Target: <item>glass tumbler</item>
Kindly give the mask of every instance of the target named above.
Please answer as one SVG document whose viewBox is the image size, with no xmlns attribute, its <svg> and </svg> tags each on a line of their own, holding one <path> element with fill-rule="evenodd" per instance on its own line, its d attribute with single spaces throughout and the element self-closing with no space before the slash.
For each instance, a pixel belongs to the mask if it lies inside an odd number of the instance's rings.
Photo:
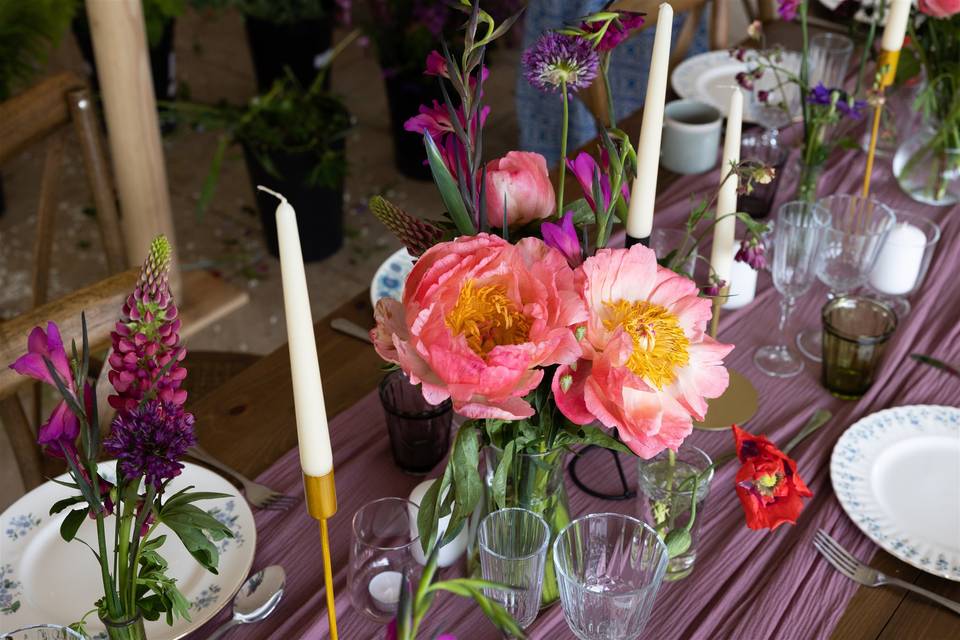
<svg viewBox="0 0 960 640">
<path fill-rule="evenodd" d="M 897 219 L 891 208 L 875 199 L 848 194 L 836 194 L 821 199 L 816 203 L 830 212 L 830 223 L 824 232 L 815 272 L 819 280 L 829 288 L 828 298 L 850 293 L 865 284 L 888 234 Z M 818 327 L 800 331 L 796 338 L 796 344 L 804 355 L 815 361 L 821 361 L 821 333 Z"/>
<path fill-rule="evenodd" d="M 692 278 L 695 270 L 698 253 L 696 249 L 694 238 L 683 229 L 659 228 L 654 228 L 651 234 L 649 247 L 653 250 L 659 261 L 665 267 L 682 272 Z"/>
<path fill-rule="evenodd" d="M 667 581 L 677 580 L 688 576 L 693 570 L 702 517 L 696 517 L 696 513 L 701 513 L 710 488 L 710 483 L 714 474 L 710 457 L 702 449 L 683 443 L 676 453 L 665 451 L 648 460 L 639 460 L 638 467 L 640 512 L 644 521 L 653 527 L 661 538 L 666 540 L 671 531 L 687 530 L 690 535 L 690 544 L 686 550 L 669 559 L 665 577 Z M 696 485 L 696 495 L 694 499 L 694 485 Z M 691 515 L 695 517 L 690 525 Z"/>
<path fill-rule="evenodd" d="M 11 631 L 4 632 L 0 632 L 0 640 L 85 640 L 85 636 L 65 626 L 53 624 L 38 624 Z"/>
<path fill-rule="evenodd" d="M 405 499 L 391 497 L 375 500 L 364 505 L 355 513 L 352 523 L 352 537 L 348 583 L 352 603 L 355 609 L 367 618 L 380 623 L 388 623 L 396 614 L 402 581 L 405 573 L 409 584 L 414 584 L 420 573 L 420 566 L 413 553 L 414 546 L 420 544 L 420 539 L 410 533 L 417 530 L 414 523 L 419 509 L 415 504 Z"/>
<path fill-rule="evenodd" d="M 503 584 L 513 588 L 512 590 L 484 589 L 486 596 L 502 605 L 522 628 L 528 627 L 535 619 L 539 611 L 545 563 L 550 534 L 549 527 L 544 519 L 531 511 L 520 508 L 508 508 L 492 512 L 481 521 L 478 532 L 482 576 L 486 580 Z"/>
<path fill-rule="evenodd" d="M 424 475 L 433 469 L 445 456 L 449 447 L 452 418 L 452 403 L 447 400 L 438 405 L 432 405 L 424 399 L 420 387 L 411 384 L 402 370 L 395 370 L 384 377 L 379 386 L 379 394 L 385 415 L 394 461 L 404 472 L 415 475 Z"/>
<path fill-rule="evenodd" d="M 810 86 L 814 88 L 819 82 L 829 89 L 842 89 L 847 73 L 854 45 L 852 40 L 844 35 L 833 33 L 822 33 L 812 37 L 810 42 L 809 53 L 811 65 L 810 80 Z"/>
<path fill-rule="evenodd" d="M 757 219 L 766 218 L 770 213 L 773 201 L 776 195 L 781 175 L 789 153 L 788 149 L 779 140 L 777 136 L 771 135 L 769 131 L 752 131 L 744 134 L 741 140 L 741 161 L 748 161 L 774 168 L 775 172 L 772 180 L 766 184 L 760 184 L 754 183 L 753 190 L 750 194 L 739 194 L 737 202 L 737 210 L 745 212 Z"/>
<path fill-rule="evenodd" d="M 911 307 L 907 297 L 920 287 L 930 264 L 936 246 L 941 236 L 941 231 L 938 225 L 924 216 L 910 213 L 897 212 L 897 221 L 887 236 L 880 250 L 869 277 L 869 286 L 883 301 L 892 307 L 899 319 L 908 314 Z"/>
<path fill-rule="evenodd" d="M 580 640 L 635 640 L 643 633 L 663 578 L 667 562 L 667 550 L 663 541 L 652 528 L 633 517 L 612 513 L 601 513 L 584 516 L 570 523 L 560 534 L 554 543 L 553 558 L 559 580 L 563 613 L 570 629 Z"/>
<path fill-rule="evenodd" d="M 897 317 L 890 307 L 873 299 L 857 296 L 841 296 L 827 303 L 822 310 L 823 334 L 823 354 L 822 383 L 835 396 L 842 399 L 856 399 L 865 394 L 872 384 L 887 344 L 897 325 Z"/>
</svg>

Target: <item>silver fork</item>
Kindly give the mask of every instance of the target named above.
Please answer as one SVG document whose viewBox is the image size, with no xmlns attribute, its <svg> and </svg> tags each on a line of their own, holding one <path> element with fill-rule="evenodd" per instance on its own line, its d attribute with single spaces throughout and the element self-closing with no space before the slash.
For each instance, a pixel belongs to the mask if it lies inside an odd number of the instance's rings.
<svg viewBox="0 0 960 640">
<path fill-rule="evenodd" d="M 815 535 L 814 546 L 827 560 L 832 566 L 842 574 L 860 584 L 869 587 L 888 585 L 896 586 L 923 596 L 960 615 L 960 603 L 951 600 L 907 582 L 886 575 L 862 563 L 842 547 L 821 528 Z"/>
<path fill-rule="evenodd" d="M 207 464 L 232 477 L 242 485 L 247 501 L 254 507 L 269 510 L 286 510 L 297 503 L 299 499 L 273 490 L 266 486 L 251 480 L 244 475 L 223 463 L 199 446 L 189 448 L 187 454 L 192 457 Z"/>
</svg>

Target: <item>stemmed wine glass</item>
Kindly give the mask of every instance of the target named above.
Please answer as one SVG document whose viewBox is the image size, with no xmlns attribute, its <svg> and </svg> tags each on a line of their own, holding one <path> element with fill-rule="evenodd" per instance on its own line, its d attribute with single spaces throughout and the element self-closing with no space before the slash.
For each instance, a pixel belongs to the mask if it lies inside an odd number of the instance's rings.
<svg viewBox="0 0 960 640">
<path fill-rule="evenodd" d="M 887 235 L 896 222 L 896 217 L 890 208 L 874 199 L 848 194 L 838 194 L 823 198 L 817 202 L 830 213 L 830 222 L 823 235 L 822 245 L 816 265 L 816 274 L 820 281 L 829 287 L 828 299 L 852 292 L 865 284 Z M 821 361 L 822 341 L 822 332 L 820 326 L 800 332 L 796 338 L 797 346 L 803 354 L 815 361 Z"/>
<path fill-rule="evenodd" d="M 759 347 L 754 356 L 755 365 L 766 374 L 778 377 L 791 377 L 801 373 L 804 362 L 788 348 L 785 332 L 788 320 L 797 299 L 808 291 L 814 280 L 814 270 L 823 232 L 830 222 L 830 212 L 823 207 L 806 201 L 793 201 L 783 204 L 779 209 L 774 232 L 774 247 L 772 271 L 774 285 L 782 295 L 779 325 L 780 343 Z"/>
</svg>

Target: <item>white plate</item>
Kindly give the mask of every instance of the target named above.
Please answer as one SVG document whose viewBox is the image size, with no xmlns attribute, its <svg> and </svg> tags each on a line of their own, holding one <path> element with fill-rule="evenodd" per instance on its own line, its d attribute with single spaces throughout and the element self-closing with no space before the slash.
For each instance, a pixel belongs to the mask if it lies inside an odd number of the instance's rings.
<svg viewBox="0 0 960 640">
<path fill-rule="evenodd" d="M 69 624 L 80 619 L 103 593 L 98 564 L 88 549 L 78 541 L 63 542 L 58 529 L 69 510 L 48 517 L 50 507 L 55 501 L 75 495 L 76 491 L 50 481 L 23 496 L 0 516 L 0 610 L 16 601 L 21 604 L 16 612 L 0 613 L 0 629 L 12 630 L 33 624 L 46 623 Z M 229 498 L 196 502 L 232 530 L 235 537 L 218 542 L 220 552 L 219 575 L 210 574 L 191 557 L 174 533 L 163 525 L 157 527 L 155 534 L 169 536 L 159 551 L 169 563 L 168 575 L 176 579 L 179 588 L 190 604 L 191 621 L 177 620 L 173 626 L 166 625 L 164 618 L 144 624 L 150 640 L 175 640 L 200 627 L 230 602 L 250 572 L 256 546 L 256 531 L 253 515 L 245 500 L 234 486 L 218 475 L 194 464 L 185 463 L 182 473 L 169 483 L 170 494 L 193 484 L 197 490 L 230 494 Z M 77 536 L 96 548 L 96 522 L 87 518 Z M 95 640 L 106 639 L 104 631 L 95 614 L 87 618 L 88 630 Z M 115 461 L 100 463 L 104 477 L 115 478 Z M 112 541 L 114 518 L 109 518 L 106 537 Z"/>
<path fill-rule="evenodd" d="M 405 248 L 401 248 L 388 257 L 378 268 L 371 282 L 370 290 L 371 304 L 375 307 L 378 300 L 384 297 L 390 297 L 398 301 L 402 299 L 404 283 L 414 264 L 414 259 Z"/>
<path fill-rule="evenodd" d="M 869 537 L 888 552 L 926 572 L 960 582 L 960 409 L 943 406 L 916 405 L 886 409 L 865 417 L 853 425 L 841 436 L 833 450 L 830 469 L 833 486 L 841 505 L 856 525 Z"/>
</svg>

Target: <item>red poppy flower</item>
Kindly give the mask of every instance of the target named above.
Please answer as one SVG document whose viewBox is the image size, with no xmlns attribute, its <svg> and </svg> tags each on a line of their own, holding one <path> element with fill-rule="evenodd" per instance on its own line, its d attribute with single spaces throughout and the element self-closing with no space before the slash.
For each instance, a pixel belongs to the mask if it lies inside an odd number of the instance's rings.
<svg viewBox="0 0 960 640">
<path fill-rule="evenodd" d="M 748 527 L 755 530 L 767 528 L 772 530 L 784 523 L 796 524 L 796 520 L 804 506 L 802 498 L 810 498 L 813 494 L 798 475 L 796 462 L 781 451 L 771 442 L 762 436 L 754 436 L 733 425 L 737 458 L 743 463 L 736 475 L 736 490 L 743 507 Z"/>
</svg>

